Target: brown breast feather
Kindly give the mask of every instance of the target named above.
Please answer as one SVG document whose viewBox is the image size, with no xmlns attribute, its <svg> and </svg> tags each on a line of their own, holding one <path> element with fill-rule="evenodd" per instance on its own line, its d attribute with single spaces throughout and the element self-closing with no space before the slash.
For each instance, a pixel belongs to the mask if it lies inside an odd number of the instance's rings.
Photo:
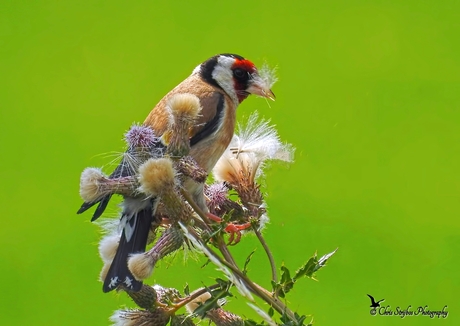
<svg viewBox="0 0 460 326">
<path fill-rule="evenodd" d="M 166 131 L 169 120 L 169 114 L 166 108 L 167 101 L 174 95 L 180 93 L 190 93 L 195 95 L 200 99 L 200 103 L 203 108 L 197 121 L 196 126 L 191 132 L 190 137 L 192 137 L 200 131 L 208 121 L 212 120 L 217 112 L 217 107 L 221 93 L 224 97 L 227 109 L 223 113 L 222 124 L 216 134 L 195 144 L 190 153 L 195 159 L 197 163 L 208 171 L 212 168 L 232 139 L 235 125 L 235 105 L 229 96 L 222 90 L 205 82 L 197 75 L 191 75 L 167 94 L 160 101 L 150 113 L 143 124 L 150 126 L 159 137 Z"/>
</svg>

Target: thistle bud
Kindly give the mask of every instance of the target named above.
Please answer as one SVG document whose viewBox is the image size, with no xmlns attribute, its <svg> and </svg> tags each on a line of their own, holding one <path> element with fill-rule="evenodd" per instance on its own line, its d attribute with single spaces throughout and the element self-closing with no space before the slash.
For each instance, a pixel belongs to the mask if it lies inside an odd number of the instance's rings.
<svg viewBox="0 0 460 326">
<path fill-rule="evenodd" d="M 153 287 L 157 294 L 157 301 L 161 303 L 166 304 L 180 300 L 180 293 L 177 289 L 173 288 L 165 288 L 160 285 L 154 285 Z"/>
<path fill-rule="evenodd" d="M 207 312 L 206 317 L 216 324 L 216 326 L 241 326 L 245 325 L 241 317 L 225 310 L 221 308 L 215 308 L 217 309 L 212 309 Z"/>
<path fill-rule="evenodd" d="M 153 288 L 153 287 L 143 284 L 141 290 L 137 292 L 127 291 L 126 290 L 127 293 L 139 307 L 148 310 L 155 310 L 156 308 L 157 300 L 157 296 L 156 292 Z"/>
<path fill-rule="evenodd" d="M 87 203 L 95 202 L 99 199 L 108 195 L 115 194 L 130 196 L 136 194 L 139 185 L 135 177 L 131 176 L 115 178 L 111 178 L 102 173 L 100 169 L 96 168 L 86 168 L 82 173 L 80 180 L 80 197 Z"/>
<path fill-rule="evenodd" d="M 190 178 L 196 182 L 201 183 L 205 182 L 208 175 L 207 171 L 200 167 L 196 161 L 190 156 L 185 156 L 175 162 L 175 168 L 183 175 Z"/>
<path fill-rule="evenodd" d="M 139 190 L 147 195 L 153 196 L 160 196 L 166 191 L 171 191 L 176 185 L 175 172 L 171 160 L 167 158 L 161 158 L 157 159 L 149 159 L 143 164 L 139 167 L 139 179 L 140 185 Z"/>
<path fill-rule="evenodd" d="M 183 221 L 188 221 L 193 212 L 178 192 L 178 182 L 176 178 L 176 173 L 174 169 L 172 160 L 165 158 L 158 159 L 150 159 L 139 167 L 139 180 L 140 186 L 138 190 L 150 196 L 157 196 L 161 197 L 162 205 L 164 209 L 164 214 L 174 221 L 182 220 Z"/>
<path fill-rule="evenodd" d="M 238 131 L 234 136 L 229 146 L 214 167 L 213 172 L 216 180 L 223 182 L 228 182 L 236 190 L 244 205 L 251 211 L 251 215 L 258 216 L 258 207 L 263 204 L 263 198 L 256 180 L 259 177 L 263 175 L 263 169 L 266 165 L 266 162 L 274 160 L 288 162 L 292 162 L 294 149 L 291 145 L 282 143 L 275 128 L 269 124 L 268 120 L 259 119 L 258 114 L 254 113 L 249 118 L 245 126 L 238 125 Z M 268 71 L 265 78 L 267 83 L 271 83 Z"/>
<path fill-rule="evenodd" d="M 133 149 L 136 148 L 141 148 L 148 149 L 154 144 L 159 141 L 159 138 L 155 136 L 154 132 L 150 127 L 134 124 L 133 124 L 129 130 L 125 134 L 125 140 L 129 148 Z"/>
<path fill-rule="evenodd" d="M 170 316 L 166 310 L 162 308 L 158 308 L 153 311 L 145 310 L 117 310 L 109 319 L 114 323 L 113 326 L 143 326 L 147 325 L 152 326 L 166 326 L 169 321 Z"/>
<path fill-rule="evenodd" d="M 170 325 L 173 326 L 195 326 L 195 324 L 192 319 L 184 315 L 174 315 L 176 316 L 172 316 Z"/>
<path fill-rule="evenodd" d="M 181 157 L 187 155 L 190 150 L 190 143 L 189 139 L 191 130 L 198 115 L 201 110 L 200 102 L 197 96 L 189 93 L 180 93 L 182 94 L 177 94 L 170 98 L 167 104 L 167 108 L 170 113 L 170 124 L 162 139 L 167 146 L 167 153 L 174 157 Z"/>
<path fill-rule="evenodd" d="M 152 249 L 144 253 L 135 254 L 130 257 L 128 261 L 128 267 L 137 280 L 144 280 L 150 276 L 156 263 L 167 255 L 175 251 L 181 247 L 184 241 L 184 239 L 181 230 L 173 226 L 165 230 Z"/>
<path fill-rule="evenodd" d="M 162 157 L 164 151 L 164 147 L 161 143 L 160 139 L 156 137 L 151 127 L 134 124 L 125 135 L 125 140 L 128 146 L 127 150 L 123 155 L 123 159 L 119 166 L 127 171 L 120 174 L 134 176 L 137 172 L 140 165 L 150 158 Z"/>
<path fill-rule="evenodd" d="M 244 217 L 245 213 L 245 209 L 238 203 L 232 200 L 227 197 L 228 191 L 228 187 L 223 183 L 216 183 L 205 187 L 205 193 L 207 200 L 207 206 L 210 213 L 218 216 L 222 216 L 231 213 L 231 222 L 240 221 Z M 242 222 L 246 222 L 244 219 Z"/>
<path fill-rule="evenodd" d="M 80 184 L 80 195 L 82 199 L 86 202 L 93 202 L 102 197 L 102 196 L 99 190 L 99 182 L 105 178 L 106 178 L 106 175 L 102 173 L 101 169 L 95 168 L 87 168 L 81 173 Z"/>
</svg>

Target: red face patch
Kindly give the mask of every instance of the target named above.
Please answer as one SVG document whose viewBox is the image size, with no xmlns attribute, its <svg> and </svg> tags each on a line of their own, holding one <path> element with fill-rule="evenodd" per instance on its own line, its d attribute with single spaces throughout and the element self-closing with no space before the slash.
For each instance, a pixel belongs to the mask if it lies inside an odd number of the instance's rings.
<svg viewBox="0 0 460 326">
<path fill-rule="evenodd" d="M 254 64 L 250 61 L 246 59 L 240 60 L 241 59 L 236 59 L 234 64 L 232 65 L 232 69 L 240 68 L 252 74 L 252 73 L 256 72 L 256 68 Z"/>
<path fill-rule="evenodd" d="M 247 90 L 248 87 L 253 74 L 257 73 L 257 69 L 251 61 L 244 59 L 240 59 L 236 58 L 234 63 L 231 68 L 233 73 L 234 84 L 234 88 L 237 96 L 240 103 L 245 99 L 246 99 L 249 94 Z"/>
</svg>

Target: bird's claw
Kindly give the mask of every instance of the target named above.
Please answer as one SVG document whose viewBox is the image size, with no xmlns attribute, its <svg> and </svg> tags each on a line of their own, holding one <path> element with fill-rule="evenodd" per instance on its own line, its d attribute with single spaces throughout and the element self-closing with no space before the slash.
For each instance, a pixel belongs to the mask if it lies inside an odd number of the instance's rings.
<svg viewBox="0 0 460 326">
<path fill-rule="evenodd" d="M 241 231 L 246 229 L 250 227 L 251 223 L 249 221 L 248 223 L 240 224 L 229 223 L 225 229 L 226 232 L 230 234 L 229 239 L 227 245 L 235 245 L 239 243 L 241 239 L 242 236 Z"/>
<path fill-rule="evenodd" d="M 228 245 L 235 245 L 239 243 L 243 234 L 240 232 L 251 227 L 251 222 L 246 222 L 248 223 L 240 224 L 236 224 L 230 223 L 224 228 L 225 232 L 229 233 L 229 240 L 227 244 Z M 210 213 L 207 213 L 207 217 L 212 220 L 220 223 L 222 222 L 222 218 Z"/>
</svg>

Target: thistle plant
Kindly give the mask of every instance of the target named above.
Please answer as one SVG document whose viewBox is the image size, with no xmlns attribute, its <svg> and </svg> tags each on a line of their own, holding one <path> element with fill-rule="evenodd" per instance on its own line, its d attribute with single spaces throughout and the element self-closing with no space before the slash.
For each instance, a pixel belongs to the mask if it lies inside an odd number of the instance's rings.
<svg viewBox="0 0 460 326">
<path fill-rule="evenodd" d="M 262 233 L 266 228 L 269 217 L 261 185 L 265 178 L 264 169 L 271 162 L 278 161 L 289 163 L 293 161 L 294 147 L 281 141 L 274 126 L 254 113 L 245 124 L 239 125 L 233 139 L 213 170 L 213 178 L 207 178 L 206 172 L 189 156 L 188 129 L 193 122 L 189 117 L 178 114 L 172 115 L 169 129 L 161 139 L 155 136 L 150 128 L 134 124 L 125 135 L 128 146 L 120 165 L 130 173 L 113 172 L 109 177 L 97 168 L 87 168 L 82 172 L 80 186 L 80 195 L 87 202 L 93 202 L 105 197 L 117 194 L 129 198 L 159 198 L 154 221 L 150 227 L 147 251 L 131 255 L 127 263 L 129 269 L 137 281 L 145 281 L 140 291 L 134 292 L 123 286 L 116 288 L 130 296 L 138 308 L 117 310 L 110 318 L 114 325 L 135 326 L 193 325 L 201 319 L 206 319 L 219 326 L 248 325 L 310 325 L 312 321 L 306 321 L 306 316 L 289 309 L 284 298 L 300 278 L 314 278 L 316 273 L 336 251 L 327 254 L 320 258 L 314 255 L 292 275 L 286 266 L 277 267 L 269 246 Z M 151 286 L 145 283 L 152 274 L 157 263 L 173 252 L 191 249 L 206 257 L 209 263 L 215 265 L 220 274 L 214 283 L 191 291 L 186 286 L 182 293 L 178 288 L 184 288 L 185 282 L 178 279 L 177 288 L 165 288 L 158 284 Z M 247 258 L 243 268 L 236 263 L 231 250 L 232 246 L 244 241 L 246 233 L 254 233 L 265 251 L 271 270 L 271 289 L 266 289 L 254 282 L 247 270 L 252 253 Z M 103 282 L 117 250 L 122 221 L 105 220 L 99 223 L 104 234 L 98 246 L 103 265 L 100 277 Z M 259 316 L 255 321 L 226 310 L 225 303 L 235 290 Z M 191 180 L 198 183 L 209 182 L 205 188 L 208 212 L 202 211 L 182 185 Z M 183 100 L 178 98 L 172 105 Z M 157 146 L 160 141 L 164 146 Z"/>
</svg>

